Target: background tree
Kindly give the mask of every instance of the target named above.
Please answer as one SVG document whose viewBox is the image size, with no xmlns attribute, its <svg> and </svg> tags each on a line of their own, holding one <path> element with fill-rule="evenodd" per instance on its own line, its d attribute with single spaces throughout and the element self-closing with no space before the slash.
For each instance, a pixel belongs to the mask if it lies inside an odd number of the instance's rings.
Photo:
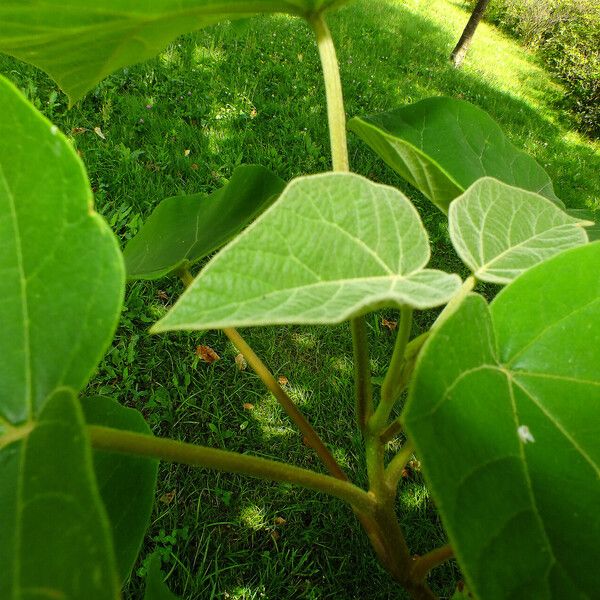
<svg viewBox="0 0 600 600">
<path fill-rule="evenodd" d="M 476 5 L 462 34 L 450 57 L 455 67 L 460 67 L 467 52 L 477 27 L 482 18 L 490 0 L 478 0 Z"/>
</svg>

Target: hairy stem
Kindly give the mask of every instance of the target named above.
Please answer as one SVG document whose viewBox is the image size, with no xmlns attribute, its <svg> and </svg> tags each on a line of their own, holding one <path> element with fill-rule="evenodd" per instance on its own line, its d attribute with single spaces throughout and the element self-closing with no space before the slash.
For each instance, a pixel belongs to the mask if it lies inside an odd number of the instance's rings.
<svg viewBox="0 0 600 600">
<path fill-rule="evenodd" d="M 87 430 L 93 447 L 102 450 L 150 457 L 166 461 L 204 467 L 222 471 L 244 474 L 253 477 L 295 484 L 325 493 L 345 501 L 360 512 L 371 513 L 374 509 L 374 501 L 368 493 L 352 484 L 330 476 L 271 460 L 182 442 L 176 440 L 160 438 L 101 426 L 88 426 Z"/>
<path fill-rule="evenodd" d="M 474 276 L 469 276 L 463 283 L 460 289 L 445 307 L 432 326 L 430 331 L 436 329 L 450 317 L 459 307 L 464 299 L 474 288 L 477 282 Z"/>
<path fill-rule="evenodd" d="M 414 451 L 413 445 L 407 441 L 400 451 L 396 454 L 387 467 L 385 473 L 385 477 L 388 484 L 391 488 L 396 489 L 402 477 L 402 473 Z"/>
<path fill-rule="evenodd" d="M 346 120 L 341 81 L 338 62 L 335 48 L 330 31 L 322 15 L 318 14 L 310 21 L 315 33 L 323 71 L 326 95 L 333 170 L 339 172 L 349 172 L 349 165 L 346 132 Z"/>
<path fill-rule="evenodd" d="M 273 375 L 243 338 L 238 331 L 232 328 L 225 328 L 223 331 L 243 356 L 268 389 L 273 395 L 304 436 L 307 444 L 314 449 L 332 476 L 344 481 L 349 479 L 316 432 L 288 395 L 279 384 Z"/>
<path fill-rule="evenodd" d="M 439 548 L 433 550 L 425 555 L 419 557 L 414 561 L 412 569 L 412 578 L 416 581 L 425 581 L 427 574 L 434 568 L 442 564 L 454 556 L 453 551 L 450 545 L 447 544 Z"/>
<path fill-rule="evenodd" d="M 406 362 L 405 354 L 411 330 L 413 310 L 408 307 L 401 309 L 401 316 L 400 325 L 391 361 L 382 385 L 381 392 L 381 400 L 373 417 L 372 428 L 380 433 L 386 427 L 390 414 L 406 383 L 403 373 L 403 369 Z"/>
</svg>

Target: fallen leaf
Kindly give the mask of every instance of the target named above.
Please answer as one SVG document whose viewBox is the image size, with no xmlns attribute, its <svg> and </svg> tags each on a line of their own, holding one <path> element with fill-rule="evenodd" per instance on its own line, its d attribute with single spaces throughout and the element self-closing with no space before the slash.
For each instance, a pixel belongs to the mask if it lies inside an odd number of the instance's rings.
<svg viewBox="0 0 600 600">
<path fill-rule="evenodd" d="M 254 409 L 254 405 L 250 403 L 245 403 L 244 402 L 243 407 L 246 410 L 250 410 Z"/>
<path fill-rule="evenodd" d="M 160 289 L 157 293 L 157 297 L 161 300 L 166 302 L 167 301 L 169 300 L 169 296 L 168 295 L 165 291 L 161 290 Z"/>
<path fill-rule="evenodd" d="M 184 155 L 185 157 L 189 156 L 191 151 L 189 150 L 191 149 L 185 149 L 184 151 Z"/>
<path fill-rule="evenodd" d="M 240 353 L 238 353 L 235 358 L 235 363 L 238 369 L 238 370 L 242 371 L 246 369 L 247 367 L 247 362 L 243 355 Z"/>
<path fill-rule="evenodd" d="M 273 540 L 276 541 L 281 537 L 279 533 L 280 532 L 273 530 L 275 531 L 271 531 L 270 535 Z"/>
<path fill-rule="evenodd" d="M 194 163 L 191 164 L 191 169 L 195 171 L 197 171 L 199 168 L 198 164 Z"/>
<path fill-rule="evenodd" d="M 71 129 L 71 133 L 75 135 L 83 133 L 87 131 L 88 131 L 88 129 L 83 127 L 75 127 Z"/>
<path fill-rule="evenodd" d="M 274 522 L 276 526 L 280 526 L 285 525 L 287 521 L 283 518 L 278 516 L 274 520 Z"/>
<path fill-rule="evenodd" d="M 172 491 L 164 494 L 160 497 L 160 502 L 161 502 L 166 505 L 167 505 L 171 504 L 175 497 L 177 491 L 173 490 Z"/>
<path fill-rule="evenodd" d="M 196 348 L 196 355 L 200 357 L 204 361 L 210 364 L 220 359 L 220 357 L 210 346 L 201 345 Z"/>
<path fill-rule="evenodd" d="M 397 321 L 390 321 L 386 319 L 383 318 L 381 321 L 381 325 L 385 328 L 386 328 L 390 331 L 394 331 L 397 327 Z"/>
<path fill-rule="evenodd" d="M 282 386 L 284 386 L 288 384 L 289 382 L 288 378 L 286 376 L 282 375 L 281 374 L 278 378 L 278 383 Z"/>
<path fill-rule="evenodd" d="M 252 119 L 256 117 L 257 116 L 257 112 L 256 108 L 253 108 L 250 113 L 250 116 Z"/>
<path fill-rule="evenodd" d="M 99 137 L 104 140 L 106 139 L 106 138 L 102 131 L 100 127 L 94 127 L 94 133 Z"/>
</svg>

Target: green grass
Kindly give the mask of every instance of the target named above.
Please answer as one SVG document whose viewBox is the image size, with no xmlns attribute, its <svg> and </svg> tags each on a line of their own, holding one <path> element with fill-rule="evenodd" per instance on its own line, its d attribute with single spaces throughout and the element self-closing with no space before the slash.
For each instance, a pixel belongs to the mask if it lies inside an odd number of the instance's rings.
<svg viewBox="0 0 600 600">
<path fill-rule="evenodd" d="M 155 60 L 111 76 L 73 110 L 66 111 L 66 99 L 44 75 L 23 64 L 0 56 L 0 71 L 18 84 L 31 100 L 72 138 L 88 169 L 98 207 L 125 244 L 160 200 L 171 195 L 211 191 L 224 183 L 238 163 L 261 163 L 285 179 L 330 168 L 322 81 L 312 34 L 303 23 L 285 16 L 222 25 L 181 38 Z M 127 598 L 141 598 L 145 558 L 156 548 L 163 554 L 169 585 L 185 599 L 385 599 L 406 597 L 379 567 L 351 512 L 338 502 L 301 489 L 172 465 L 162 465 L 156 506 L 142 555 L 127 591 Z M 338 45 L 348 116 L 379 112 L 435 94 L 467 98 L 493 115 L 513 142 L 531 153 L 549 171 L 559 196 L 571 207 L 600 206 L 600 147 L 574 133 L 568 114 L 556 110 L 563 91 L 524 49 L 486 24 L 481 24 L 463 70 L 455 70 L 446 59 L 468 17 L 458 2 L 443 0 L 361 0 L 331 16 L 330 23 Z M 130 283 L 116 339 L 87 391 L 108 395 L 142 411 L 156 434 L 285 460 L 319 470 L 317 460 L 254 374 L 235 368 L 235 351 L 222 332 L 149 336 L 147 330 L 171 305 L 183 288 L 173 278 L 156 283 Z M 348 325 L 331 328 L 284 327 L 248 330 L 244 335 L 275 373 L 289 378 L 288 390 L 356 482 L 365 483 L 361 441 L 354 428 L 351 344 Z M 461 269 L 448 241 L 444 218 L 355 138 L 349 138 L 352 168 L 376 180 L 401 187 L 418 206 L 431 234 L 435 266 L 450 270 Z M 420 554 L 444 542 L 442 530 L 418 472 L 400 489 L 399 508 L 411 548 Z M 383 376 L 394 338 L 380 323 L 380 318 L 396 319 L 394 310 L 368 317 L 373 375 Z M 460 574 L 451 562 L 432 573 L 432 586 L 444 597 L 449 597 Z M 196 361 L 195 347 L 200 343 L 210 345 L 223 357 L 211 366 Z M 424 328 L 435 316 L 429 313 L 418 315 L 417 328 Z M 106 140 L 93 132 L 99 126 Z"/>
</svg>

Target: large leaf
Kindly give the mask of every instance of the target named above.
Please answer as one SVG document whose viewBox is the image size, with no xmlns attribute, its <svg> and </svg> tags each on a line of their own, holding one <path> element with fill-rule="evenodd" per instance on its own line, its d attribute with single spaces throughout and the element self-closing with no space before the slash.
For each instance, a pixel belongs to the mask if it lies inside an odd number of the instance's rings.
<svg viewBox="0 0 600 600">
<path fill-rule="evenodd" d="M 124 269 L 116 238 L 93 209 L 91 192 L 81 162 L 64 136 L 29 105 L 11 84 L 0 76 L 0 237 L 3 246 L 0 255 L 0 383 L 0 554 L 0 598 L 50 597 L 103 599 L 117 597 L 119 584 L 106 517 L 94 482 L 90 456 L 74 394 L 83 387 L 111 339 L 119 315 L 124 289 Z"/>
<path fill-rule="evenodd" d="M 47 72 L 68 95 L 72 103 L 81 98 L 99 82 L 118 69 L 153 57 L 178 35 L 198 29 L 225 19 L 243 18 L 258 13 L 286 12 L 294 15 L 305 16 L 343 4 L 349 0 L 185 0 L 163 0 L 150 2 L 138 0 L 97 0 L 91 3 L 78 0 L 3 0 L 0 4 L 0 51 L 35 65 Z"/>
<path fill-rule="evenodd" d="M 597 545 L 600 534 L 598 511 L 600 504 L 600 318 L 600 242 L 564 252 L 524 273 L 497 296 L 490 308 L 480 296 L 473 295 L 431 336 L 418 362 L 403 421 L 421 457 L 424 471 L 457 557 L 476 596 L 488 600 L 512 598 L 556 599 L 597 598 Z"/>
<path fill-rule="evenodd" d="M 61 389 L 56 391 L 43 408 L 35 425 L 16 428 L 5 427 L 4 432 L 0 431 L 0 559 L 0 597 L 4 599 L 23 600 L 58 598 L 72 600 L 116 600 L 119 596 L 120 583 L 113 554 L 109 523 L 100 500 L 94 477 L 91 454 L 80 409 L 71 390 Z"/>
<path fill-rule="evenodd" d="M 216 256 L 201 273 L 167 316 L 154 327 L 155 332 L 176 329 L 203 329 L 283 323 L 336 323 L 384 306 L 408 306 L 426 308 L 446 303 L 461 285 L 458 276 L 424 268 L 430 257 L 428 238 L 417 212 L 408 200 L 396 189 L 373 183 L 359 176 L 345 173 L 316 175 L 297 179 L 288 186 L 277 202 Z"/>
<path fill-rule="evenodd" d="M 228 184 L 210 195 L 200 194 L 168 198 L 159 204 L 141 230 L 128 244 L 124 252 L 127 275 L 133 279 L 156 279 L 176 270 L 194 264 L 224 244 L 273 203 L 285 186 L 285 182 L 261 166 L 241 166 L 234 171 Z"/>
<path fill-rule="evenodd" d="M 153 504 L 157 477 L 158 461 L 148 458 L 118 453 L 95 450 L 93 454 L 94 469 L 101 497 L 110 522 L 118 569 L 121 581 L 126 581 L 137 558 L 149 521 Z M 82 400 L 82 406 L 87 424 L 104 426 L 143 434 L 151 435 L 150 429 L 139 412 L 133 409 L 122 406 L 112 399 L 103 397 L 90 397 Z"/>
<path fill-rule="evenodd" d="M 541 166 L 531 157 L 510 143 L 494 120 L 484 111 L 467 102 L 444 97 L 433 97 L 389 112 L 362 118 L 354 117 L 347 126 L 372 148 L 390 166 L 405 179 L 417 188 L 444 212 L 447 212 L 450 202 L 481 177 L 491 176 L 511 185 L 535 192 L 546 197 L 559 206 L 565 207 L 554 193 L 550 178 Z"/>
<path fill-rule="evenodd" d="M 487 176 L 477 181 L 466 192 L 451 203 L 449 213 L 449 229 L 452 242 L 460 257 L 479 280 L 497 283 L 509 283 L 524 271 L 566 249 L 587 243 L 587 236 L 582 226 L 593 223 L 571 217 L 548 200 L 537 194 L 507 185 Z"/>
<path fill-rule="evenodd" d="M 0 257 L 0 324 L 0 380 L 4 389 L 0 405 L 0 415 L 14 425 L 34 416 L 49 395 L 58 387 L 69 387 L 76 391 L 83 387 L 110 342 L 117 323 L 124 291 L 124 269 L 117 241 L 110 229 L 93 210 L 91 192 L 82 163 L 64 136 L 29 105 L 10 83 L 0 77 L 0 238 L 3 242 Z"/>
</svg>

